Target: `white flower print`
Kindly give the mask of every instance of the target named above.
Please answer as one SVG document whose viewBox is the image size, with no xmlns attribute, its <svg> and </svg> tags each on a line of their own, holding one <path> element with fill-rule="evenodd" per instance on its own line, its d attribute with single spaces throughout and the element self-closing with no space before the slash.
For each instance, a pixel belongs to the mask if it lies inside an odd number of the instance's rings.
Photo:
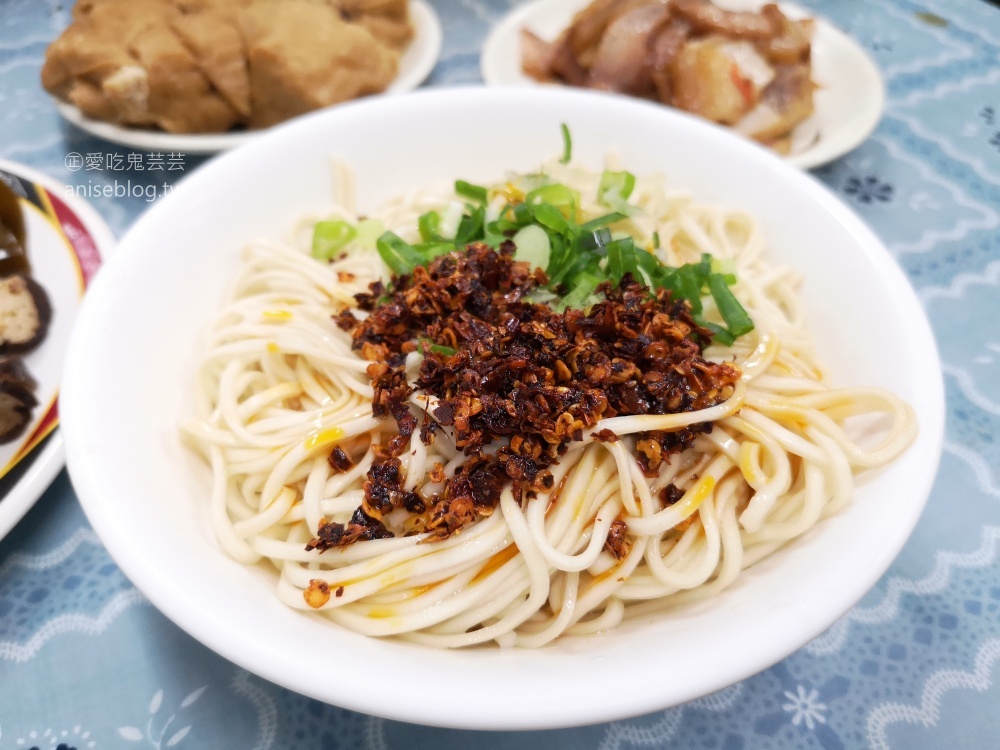
<svg viewBox="0 0 1000 750">
<path fill-rule="evenodd" d="M 174 731 L 168 738 L 166 733 L 177 717 L 177 713 L 173 713 L 167 718 L 158 732 L 154 730 L 154 722 L 163 702 L 164 692 L 161 688 L 154 694 L 149 705 L 149 717 L 145 731 L 135 726 L 124 726 L 118 727 L 118 735 L 131 742 L 141 742 L 145 740 L 157 750 L 173 747 L 178 744 L 187 736 L 191 729 L 191 724 Z M 187 708 L 198 700 L 208 686 L 202 686 L 187 695 L 180 704 L 181 709 Z"/>
<path fill-rule="evenodd" d="M 798 726 L 804 721 L 807 729 L 813 730 L 818 723 L 825 723 L 826 719 L 823 713 L 827 709 L 826 705 L 819 700 L 819 691 L 812 688 L 808 693 L 803 685 L 799 685 L 795 694 L 788 691 L 783 692 L 789 701 L 781 706 L 785 711 L 793 714 L 791 720 L 793 725 Z"/>
</svg>

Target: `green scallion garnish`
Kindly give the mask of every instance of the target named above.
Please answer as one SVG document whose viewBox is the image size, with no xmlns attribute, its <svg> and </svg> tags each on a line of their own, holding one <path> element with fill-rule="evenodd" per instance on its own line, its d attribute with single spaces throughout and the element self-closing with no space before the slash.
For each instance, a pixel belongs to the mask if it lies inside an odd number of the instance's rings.
<svg viewBox="0 0 1000 750">
<path fill-rule="evenodd" d="M 627 275 L 652 289 L 667 289 L 675 300 L 686 300 L 697 323 L 712 333 L 714 342 L 727 346 L 753 329 L 752 321 L 729 287 L 736 283 L 735 266 L 731 260 L 718 260 L 705 253 L 699 261 L 674 268 L 663 263 L 656 253 L 662 240 L 655 231 L 651 239 L 652 251 L 636 246 L 634 239 L 621 231 L 612 232 L 611 226 L 626 221 L 639 208 L 627 202 L 634 191 L 636 180 L 631 172 L 606 170 L 601 177 L 596 199 L 611 209 L 608 213 L 578 224 L 580 193 L 542 174 L 529 176 L 521 186 L 526 192 L 523 201 L 511 196 L 500 211 L 488 208 L 489 188 L 459 180 L 454 183 L 456 194 L 467 200 L 453 239 L 440 234 L 445 215 L 437 211 L 428 211 L 417 219 L 421 242 L 413 246 L 391 232 L 383 232 L 375 244 L 384 262 L 395 275 L 407 275 L 440 255 L 461 249 L 472 242 L 484 242 L 495 248 L 509 238 L 515 243 L 515 258 L 545 271 L 549 282 L 537 292 L 557 308 L 585 308 L 601 299 L 596 288 L 605 281 L 617 286 Z M 354 230 L 344 222 L 329 222 L 339 226 L 323 230 L 330 234 L 329 247 L 334 247 Z M 704 298 L 710 297 L 723 322 L 706 321 Z M 428 350 L 451 356 L 455 351 L 428 342 Z M 567 160 L 570 148 L 569 131 L 564 127 Z M 357 226 L 360 244 L 363 221 Z M 486 221 L 487 210 L 496 218 Z"/>
<path fill-rule="evenodd" d="M 441 215 L 436 211 L 430 211 L 421 215 L 418 219 L 418 228 L 421 238 L 425 242 L 440 241 L 444 240 L 440 234 Z"/>
<path fill-rule="evenodd" d="M 354 227 L 347 222 L 340 220 L 318 221 L 314 227 L 311 250 L 312 256 L 320 260 L 331 260 L 335 255 L 355 238 L 357 233 Z"/>
<path fill-rule="evenodd" d="M 626 201 L 631 195 L 635 186 L 635 177 L 632 173 L 625 171 L 616 172 L 606 170 L 602 173 L 598 189 L 598 200 L 606 205 L 621 201 Z"/>
<path fill-rule="evenodd" d="M 446 356 L 452 356 L 457 353 L 457 349 L 443 345 L 436 344 L 430 339 L 420 339 L 419 344 L 423 353 L 432 352 Z"/>
<path fill-rule="evenodd" d="M 571 161 L 572 155 L 572 138 L 568 127 L 564 122 L 560 126 L 563 143 L 563 152 L 559 162 L 562 164 L 567 164 Z"/>
<path fill-rule="evenodd" d="M 743 336 L 754 329 L 754 325 L 746 311 L 729 288 L 725 278 L 722 274 L 712 273 L 708 275 L 708 284 L 711 295 L 715 302 L 719 312 L 724 321 L 729 332 L 735 337 Z"/>
<path fill-rule="evenodd" d="M 424 265 L 426 261 L 423 255 L 415 248 L 390 231 L 385 231 L 377 241 L 376 247 L 384 263 L 396 275 L 409 275 L 416 267 Z"/>
<path fill-rule="evenodd" d="M 454 186 L 456 194 L 474 201 L 485 204 L 488 198 L 488 192 L 487 188 L 467 182 L 463 180 L 456 180 Z"/>
</svg>

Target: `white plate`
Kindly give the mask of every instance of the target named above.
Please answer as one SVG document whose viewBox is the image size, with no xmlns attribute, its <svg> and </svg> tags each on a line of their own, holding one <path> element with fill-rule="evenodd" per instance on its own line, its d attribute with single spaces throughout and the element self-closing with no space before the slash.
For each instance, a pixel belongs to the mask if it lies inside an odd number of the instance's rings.
<svg viewBox="0 0 1000 750">
<path fill-rule="evenodd" d="M 102 260 L 114 247 L 114 238 L 106 224 L 89 205 L 67 194 L 64 187 L 53 180 L 22 165 L 0 159 L 0 178 L 18 193 L 26 225 L 28 252 L 34 278 L 45 288 L 54 311 L 48 335 L 37 350 L 25 356 L 25 364 L 38 385 L 36 394 L 39 404 L 34 410 L 31 423 L 18 440 L 0 446 L 0 539 L 5 536 L 38 499 L 64 465 L 63 440 L 57 429 L 58 413 L 56 400 L 71 330 L 86 287 Z"/>
<path fill-rule="evenodd" d="M 239 665 L 295 691 L 347 708 L 411 722 L 469 728 L 526 729 L 593 723 L 647 712 L 698 697 L 766 668 L 826 629 L 871 587 L 901 548 L 921 511 L 936 471 L 943 431 L 943 389 L 934 340 L 919 301 L 901 271 L 875 235 L 819 182 L 750 142 L 681 112 L 637 100 L 570 89 L 447 88 L 358 102 L 304 117 L 206 164 L 138 219 L 87 295 L 70 349 L 62 403 L 69 472 L 88 517 L 117 563 L 158 608 L 196 638 Z M 357 168 L 357 195 L 361 214 L 398 192 L 459 177 L 475 181 L 501 178 L 507 170 L 530 170 L 562 150 L 560 122 L 570 125 L 576 158 L 597 169 L 607 149 L 616 148 L 626 169 L 662 173 L 703 199 L 746 209 L 759 218 L 775 263 L 792 265 L 805 276 L 803 300 L 822 355 L 837 382 L 887 386 L 914 406 L 922 429 L 914 445 L 886 470 L 863 477 L 851 507 L 753 569 L 717 598 L 667 616 L 633 623 L 600 637 L 563 640 L 539 650 L 472 650 L 449 652 L 365 637 L 279 603 L 273 573 L 234 562 L 217 546 L 208 520 L 209 471 L 179 440 L 178 421 L 193 413 L 194 372 L 206 333 L 238 268 L 243 246 L 254 238 L 284 238 L 297 217 L 327 208 L 332 199 L 327 156 L 347 157 Z"/>
<path fill-rule="evenodd" d="M 212 134 L 171 134 L 163 131 L 124 127 L 87 117 L 71 104 L 56 100 L 57 110 L 66 120 L 92 135 L 121 145 L 145 150 L 197 154 L 212 154 L 238 146 L 260 136 L 265 130 L 232 132 Z M 386 88 L 386 93 L 395 94 L 409 91 L 419 86 L 431 72 L 439 58 L 442 42 L 442 29 L 436 11 L 424 0 L 411 0 L 410 12 L 415 34 L 411 44 L 401 58 L 397 78 Z"/>
<path fill-rule="evenodd" d="M 819 86 L 815 94 L 815 119 L 820 135 L 810 146 L 786 156 L 786 160 L 802 169 L 816 167 L 853 150 L 871 134 L 881 118 L 885 100 L 885 89 L 879 70 L 867 52 L 851 38 L 821 17 L 817 17 L 812 47 L 813 79 Z M 542 84 L 526 75 L 521 69 L 520 30 L 526 27 L 547 41 L 555 39 L 570 22 L 575 13 L 590 4 L 590 0 L 535 0 L 513 10 L 492 31 L 485 42 L 481 56 L 481 71 L 485 82 L 490 85 L 517 86 L 560 85 Z M 764 0 L 730 0 L 717 3 L 731 9 L 758 9 Z M 798 6 L 782 2 L 779 6 L 791 18 L 806 18 L 814 15 Z"/>
</svg>

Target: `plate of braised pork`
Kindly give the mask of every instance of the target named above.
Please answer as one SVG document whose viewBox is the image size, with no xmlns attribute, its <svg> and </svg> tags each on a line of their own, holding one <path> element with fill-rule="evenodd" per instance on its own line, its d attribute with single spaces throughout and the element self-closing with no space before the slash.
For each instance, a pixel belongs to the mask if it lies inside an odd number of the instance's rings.
<svg viewBox="0 0 1000 750">
<path fill-rule="evenodd" d="M 885 99 L 884 85 L 874 61 L 857 42 L 823 18 L 790 3 L 763 3 L 758 0 L 728 0 L 725 5 L 704 0 L 536 0 L 515 9 L 495 27 L 484 47 L 481 66 L 484 80 L 491 85 L 562 85 L 595 89 L 641 98 L 685 111 L 734 130 L 785 156 L 792 164 L 812 168 L 843 155 L 864 141 L 880 121 Z"/>
</svg>

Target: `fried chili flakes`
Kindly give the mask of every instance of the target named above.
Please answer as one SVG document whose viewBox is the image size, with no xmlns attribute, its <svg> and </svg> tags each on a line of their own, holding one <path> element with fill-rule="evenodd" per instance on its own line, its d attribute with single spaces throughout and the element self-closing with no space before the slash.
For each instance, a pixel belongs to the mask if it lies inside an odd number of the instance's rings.
<svg viewBox="0 0 1000 750">
<path fill-rule="evenodd" d="M 410 527 L 444 538 L 492 512 L 509 481 L 517 498 L 552 488 L 551 464 L 602 419 L 622 415 L 665 414 L 700 410 L 728 400 L 741 373 L 733 364 L 708 362 L 702 355 L 713 334 L 693 321 L 689 305 L 663 289 L 654 293 L 627 275 L 617 288 L 606 282 L 597 288 L 602 298 L 586 310 L 570 309 L 560 312 L 525 298 L 529 291 L 547 282 L 544 272 L 513 260 L 514 245 L 507 240 L 495 251 L 483 243 L 441 256 L 407 276 L 393 278 L 390 294 L 379 281 L 357 297 L 359 308 L 370 314 L 351 328 L 354 348 L 373 361 L 368 370 L 374 389 L 373 414 L 395 420 L 400 434 L 382 450 L 367 475 L 364 506 L 350 523 L 336 531 L 321 529 L 317 545 L 339 546 L 389 533 L 379 519 L 400 506 L 419 516 Z M 469 457 L 434 497 L 425 499 L 403 491 L 398 457 L 419 425 L 408 402 L 414 390 L 432 397 L 418 437 L 428 445 L 435 439 L 436 425 L 451 430 L 458 448 Z M 705 423 L 674 432 L 655 431 L 637 435 L 637 457 L 644 472 L 654 476 L 663 460 L 688 447 L 711 426 Z M 425 355 L 413 386 L 406 379 L 405 355 L 419 348 Z M 624 522 L 607 544 L 616 557 L 624 551 Z M 594 436 L 601 441 L 615 441 L 618 437 L 606 428 Z M 345 330 L 352 321 L 342 312 L 337 320 Z M 487 449 L 501 440 L 505 446 L 493 451 Z"/>
</svg>

